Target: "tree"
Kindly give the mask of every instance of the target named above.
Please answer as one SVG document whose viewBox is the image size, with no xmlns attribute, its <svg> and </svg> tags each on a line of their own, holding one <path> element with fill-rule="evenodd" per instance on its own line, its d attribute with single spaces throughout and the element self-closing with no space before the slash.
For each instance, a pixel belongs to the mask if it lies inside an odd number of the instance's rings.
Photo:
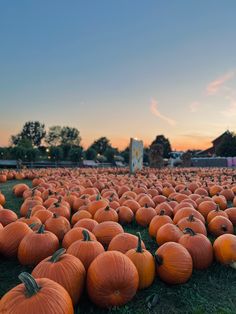
<svg viewBox="0 0 236 314">
<path fill-rule="evenodd" d="M 88 160 L 95 160 L 97 155 L 97 154 L 96 150 L 90 147 L 90 148 L 87 149 L 85 153 L 85 158 Z"/>
<path fill-rule="evenodd" d="M 235 134 L 232 132 L 227 132 L 229 133 L 225 135 L 221 142 L 216 148 L 216 154 L 217 156 L 228 157 L 236 156 L 236 134 Z"/>
<path fill-rule="evenodd" d="M 118 150 L 114 148 L 110 147 L 109 148 L 108 147 L 104 153 L 104 155 L 109 163 L 113 163 L 114 162 L 114 158 L 115 154 L 119 153 L 118 152 Z"/>
<path fill-rule="evenodd" d="M 79 146 L 81 139 L 78 129 L 66 126 L 61 129 L 61 144 L 64 145 L 74 145 Z"/>
<path fill-rule="evenodd" d="M 112 148 L 110 144 L 110 142 L 106 137 L 102 137 L 94 141 L 94 143 L 89 147 L 92 148 L 99 154 L 102 155 L 104 155 L 105 151 L 109 148 Z"/>
<path fill-rule="evenodd" d="M 24 124 L 24 125 L 21 132 L 19 134 L 11 136 L 11 141 L 13 145 L 18 145 L 20 141 L 21 141 L 24 139 L 31 141 L 33 147 L 34 146 L 40 146 L 42 139 L 45 137 L 46 133 L 44 124 L 43 124 L 38 121 L 29 121 Z"/>
<path fill-rule="evenodd" d="M 77 162 L 81 160 L 83 154 L 83 150 L 82 147 L 72 147 L 69 152 L 69 159 L 74 162 Z"/>
<path fill-rule="evenodd" d="M 129 146 L 127 147 L 122 151 L 121 151 L 120 155 L 124 158 L 125 163 L 129 163 Z"/>
<path fill-rule="evenodd" d="M 57 146 L 61 144 L 61 134 L 62 130 L 61 126 L 51 126 L 45 138 L 45 141 L 48 145 L 53 146 Z"/>
<path fill-rule="evenodd" d="M 158 135 L 155 140 L 151 143 L 150 147 L 155 144 L 160 144 L 163 148 L 163 156 L 164 158 L 168 158 L 169 157 L 169 153 L 172 151 L 171 146 L 169 140 L 170 139 L 168 139 L 163 135 Z"/>
<path fill-rule="evenodd" d="M 51 146 L 49 150 L 49 156 L 50 156 L 52 160 L 58 161 L 62 159 L 63 155 L 63 151 L 61 147 L 59 146 Z"/>
</svg>

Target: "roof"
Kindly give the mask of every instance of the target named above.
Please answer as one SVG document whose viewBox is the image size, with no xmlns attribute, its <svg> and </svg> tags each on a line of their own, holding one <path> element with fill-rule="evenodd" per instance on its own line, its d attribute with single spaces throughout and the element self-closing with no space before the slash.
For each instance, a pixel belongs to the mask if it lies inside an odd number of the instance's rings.
<svg viewBox="0 0 236 314">
<path fill-rule="evenodd" d="M 229 134 L 229 130 L 227 130 L 211 142 L 214 144 L 218 142 L 224 137 Z"/>
</svg>

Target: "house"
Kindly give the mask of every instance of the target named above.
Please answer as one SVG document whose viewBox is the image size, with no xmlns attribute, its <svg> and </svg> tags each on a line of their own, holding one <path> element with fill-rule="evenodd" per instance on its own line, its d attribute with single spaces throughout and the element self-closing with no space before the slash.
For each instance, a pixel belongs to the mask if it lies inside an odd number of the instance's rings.
<svg viewBox="0 0 236 314">
<path fill-rule="evenodd" d="M 222 142 L 229 134 L 230 133 L 229 130 L 227 130 L 215 139 L 212 142 L 212 147 L 211 147 L 196 154 L 196 156 L 212 156 L 216 155 L 216 152 L 217 148 Z"/>
</svg>

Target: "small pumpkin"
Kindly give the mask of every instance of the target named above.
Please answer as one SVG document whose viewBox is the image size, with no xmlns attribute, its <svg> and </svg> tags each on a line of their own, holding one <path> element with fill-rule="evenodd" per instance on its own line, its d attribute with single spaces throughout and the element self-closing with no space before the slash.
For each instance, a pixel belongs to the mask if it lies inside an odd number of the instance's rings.
<svg viewBox="0 0 236 314">
<path fill-rule="evenodd" d="M 104 246 L 108 246 L 111 241 L 116 235 L 124 232 L 124 231 L 121 225 L 118 223 L 116 222 L 106 221 L 97 225 L 93 230 L 93 232 L 98 241 Z"/>
<path fill-rule="evenodd" d="M 138 239 L 137 248 L 135 249 L 131 249 L 124 254 L 129 257 L 136 267 L 139 275 L 139 289 L 143 289 L 148 287 L 153 283 L 155 276 L 155 264 L 154 259 L 151 253 L 147 250 L 142 248 L 142 241 L 140 232 L 137 233 Z"/>
<path fill-rule="evenodd" d="M 219 236 L 223 234 L 228 233 L 233 234 L 234 231 L 232 222 L 228 219 L 225 217 L 221 216 L 217 216 L 213 218 L 208 225 L 208 228 L 209 232 L 215 236 Z"/>
<path fill-rule="evenodd" d="M 45 229 L 53 233 L 57 236 L 60 241 L 63 240 L 64 237 L 67 232 L 71 229 L 69 221 L 64 217 L 62 216 L 59 217 L 58 215 L 54 213 L 52 217 L 46 220 L 45 225 Z"/>
<path fill-rule="evenodd" d="M 119 251 L 125 254 L 128 250 L 135 248 L 136 248 L 138 239 L 137 236 L 133 235 L 134 234 L 126 233 L 125 232 L 117 235 L 112 239 L 108 247 L 108 250 L 112 250 Z M 144 250 L 145 249 L 145 245 L 142 240 L 141 245 Z"/>
</svg>

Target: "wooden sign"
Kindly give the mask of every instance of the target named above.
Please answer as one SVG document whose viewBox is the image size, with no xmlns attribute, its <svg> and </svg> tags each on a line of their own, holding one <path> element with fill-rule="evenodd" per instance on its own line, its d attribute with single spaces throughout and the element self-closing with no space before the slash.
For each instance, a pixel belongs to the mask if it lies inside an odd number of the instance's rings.
<svg viewBox="0 0 236 314">
<path fill-rule="evenodd" d="M 137 170 L 141 170 L 143 166 L 143 142 L 139 140 L 132 138 L 130 140 L 130 154 L 129 163 L 130 173 L 134 174 Z"/>
</svg>

